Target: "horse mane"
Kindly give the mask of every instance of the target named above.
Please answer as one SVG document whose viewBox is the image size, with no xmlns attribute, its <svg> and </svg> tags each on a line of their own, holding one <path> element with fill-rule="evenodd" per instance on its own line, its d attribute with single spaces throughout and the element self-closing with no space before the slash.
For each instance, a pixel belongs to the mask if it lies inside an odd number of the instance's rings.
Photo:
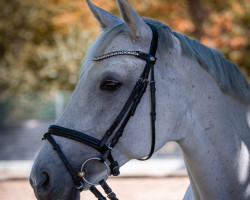
<svg viewBox="0 0 250 200">
<path fill-rule="evenodd" d="M 182 51 L 182 55 L 193 59 L 197 60 L 202 67 L 213 77 L 223 92 L 227 94 L 231 95 L 237 99 L 242 101 L 246 103 L 250 103 L 250 87 L 249 83 L 237 65 L 226 59 L 224 55 L 220 51 L 204 45 L 194 39 L 192 39 L 180 33 L 175 32 L 168 26 L 154 19 L 144 18 L 144 21 L 155 26 L 158 32 L 159 36 L 159 49 L 164 49 L 167 51 L 174 47 L 173 35 L 180 41 Z M 125 24 L 121 24 L 111 28 L 104 32 L 95 43 L 94 46 L 99 48 L 91 48 L 94 49 L 97 56 L 103 53 L 105 49 L 115 37 L 121 33 L 127 32 L 129 34 Z"/>
<path fill-rule="evenodd" d="M 182 50 L 182 54 L 187 57 L 192 58 L 198 61 L 201 66 L 209 73 L 210 73 L 224 93 L 229 94 L 242 101 L 246 103 L 250 103 L 250 87 L 249 83 L 237 65 L 226 59 L 224 55 L 218 50 L 204 45 L 194 39 L 192 39 L 180 33 L 175 32 L 170 29 L 170 27 L 156 20 L 152 19 L 144 19 L 145 22 L 155 25 L 159 34 L 159 39 L 162 40 L 159 44 L 166 44 L 165 41 L 166 39 L 169 40 L 169 34 L 171 34 L 178 38 L 180 42 Z"/>
</svg>

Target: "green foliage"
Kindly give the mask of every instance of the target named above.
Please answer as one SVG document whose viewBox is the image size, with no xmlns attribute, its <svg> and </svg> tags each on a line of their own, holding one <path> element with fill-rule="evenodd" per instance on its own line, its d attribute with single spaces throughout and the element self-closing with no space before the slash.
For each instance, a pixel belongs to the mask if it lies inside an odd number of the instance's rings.
<svg viewBox="0 0 250 200">
<path fill-rule="evenodd" d="M 43 1 L 36 1 L 28 0 L 24 1 L 18 0 L 4 0 L 0 2 L 3 12 L 0 12 L 0 91 L 0 100 L 11 98 L 19 94 L 28 94 L 32 91 L 39 93 L 44 92 L 62 90 L 73 90 L 76 84 L 78 77 L 80 63 L 93 36 L 92 31 L 87 30 L 83 30 L 82 24 L 71 24 L 61 27 L 60 22 L 55 22 L 58 16 L 62 15 L 62 11 L 57 8 L 53 8 L 53 2 L 48 4 Z M 65 11 L 72 10 L 72 6 L 70 6 Z"/>
<path fill-rule="evenodd" d="M 0 24 L 0 56 L 1 60 L 0 77 L 0 87 L 1 91 L 0 98 L 9 98 L 10 96 L 20 92 L 27 91 L 32 87 L 33 87 L 37 84 L 35 72 L 43 67 L 43 63 L 33 62 L 34 56 L 38 47 L 45 42 L 48 44 L 53 45 L 53 41 L 51 33 L 54 31 L 51 23 L 47 18 L 50 12 L 35 2 L 12 0 L 13 1 L 4 0 L 0 2 L 0 7 L 4 8 L 0 14 L 1 23 Z"/>
</svg>

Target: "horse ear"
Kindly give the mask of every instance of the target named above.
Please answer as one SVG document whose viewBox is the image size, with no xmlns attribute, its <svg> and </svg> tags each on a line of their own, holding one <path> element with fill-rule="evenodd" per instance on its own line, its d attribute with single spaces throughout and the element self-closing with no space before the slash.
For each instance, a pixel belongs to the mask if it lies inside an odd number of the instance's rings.
<svg viewBox="0 0 250 200">
<path fill-rule="evenodd" d="M 125 0 L 117 0 L 118 8 L 119 6 L 120 13 L 128 28 L 131 34 L 134 38 L 142 37 L 151 30 L 150 29 L 148 26 L 138 14 L 129 6 Z"/>
<path fill-rule="evenodd" d="M 93 4 L 90 0 L 86 0 L 89 8 L 90 9 L 94 16 L 97 20 L 102 29 L 105 29 L 115 25 L 123 23 L 122 22 L 122 20 L 109 12 L 102 9 Z"/>
</svg>

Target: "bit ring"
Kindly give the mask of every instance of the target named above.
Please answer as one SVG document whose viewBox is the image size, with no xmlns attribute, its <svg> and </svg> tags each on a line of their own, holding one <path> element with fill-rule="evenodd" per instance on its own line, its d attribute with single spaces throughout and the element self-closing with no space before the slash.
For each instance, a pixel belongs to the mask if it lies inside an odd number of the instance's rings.
<svg viewBox="0 0 250 200">
<path fill-rule="evenodd" d="M 105 178 L 102 180 L 107 180 L 109 176 L 110 172 L 110 169 L 108 165 L 105 161 L 103 162 L 101 162 L 101 158 L 97 158 L 98 157 L 94 158 L 90 158 L 85 161 L 82 165 L 81 167 L 81 171 L 79 172 L 84 172 L 84 169 L 83 169 L 86 164 L 90 161 L 95 160 L 97 160 L 104 164 L 106 166 L 106 170 L 107 174 Z M 88 179 L 87 181 L 86 175 L 83 177 L 82 178 L 87 184 L 92 185 L 99 185 L 99 181 L 96 183 L 90 182 Z"/>
</svg>

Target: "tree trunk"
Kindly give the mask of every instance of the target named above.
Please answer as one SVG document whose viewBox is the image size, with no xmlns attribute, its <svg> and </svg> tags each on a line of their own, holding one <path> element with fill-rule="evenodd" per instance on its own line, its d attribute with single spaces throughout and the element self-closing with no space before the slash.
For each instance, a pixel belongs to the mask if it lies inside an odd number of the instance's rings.
<svg viewBox="0 0 250 200">
<path fill-rule="evenodd" d="M 203 30 L 203 24 L 205 17 L 206 14 L 205 13 L 200 0 L 187 0 L 188 4 L 189 12 L 193 22 L 195 26 L 195 29 L 193 33 L 196 38 L 199 39 L 201 38 L 204 33 Z"/>
</svg>

